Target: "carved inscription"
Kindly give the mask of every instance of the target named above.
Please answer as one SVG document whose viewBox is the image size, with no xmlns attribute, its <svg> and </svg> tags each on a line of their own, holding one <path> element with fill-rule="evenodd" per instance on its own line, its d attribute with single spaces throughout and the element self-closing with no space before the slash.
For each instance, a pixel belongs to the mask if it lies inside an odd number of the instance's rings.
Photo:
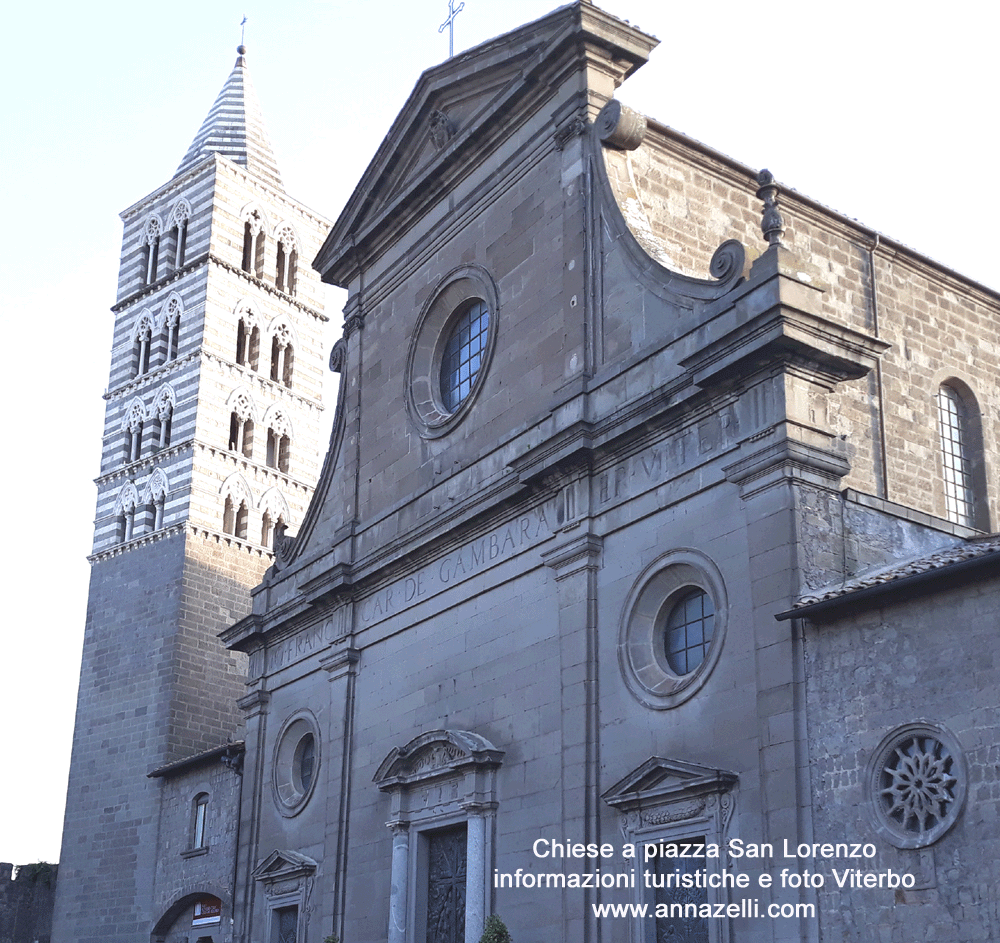
<svg viewBox="0 0 1000 943">
<path fill-rule="evenodd" d="M 445 590 L 469 578 L 526 550 L 552 535 L 544 508 L 540 507 L 482 536 L 476 538 L 416 572 L 383 588 L 361 601 L 360 619 L 363 626 L 373 625 Z"/>
<path fill-rule="evenodd" d="M 341 624 L 341 612 L 339 611 L 324 622 L 308 628 L 287 639 L 283 640 L 267 650 L 267 664 L 269 672 L 291 664 L 310 655 L 331 643 L 343 635 Z"/>
<path fill-rule="evenodd" d="M 730 407 L 715 415 L 706 418 L 697 425 L 641 451 L 598 475 L 595 480 L 595 499 L 598 507 L 615 503 L 641 493 L 666 481 L 677 478 L 713 454 L 717 455 L 736 440 L 737 420 L 734 410 Z"/>
</svg>

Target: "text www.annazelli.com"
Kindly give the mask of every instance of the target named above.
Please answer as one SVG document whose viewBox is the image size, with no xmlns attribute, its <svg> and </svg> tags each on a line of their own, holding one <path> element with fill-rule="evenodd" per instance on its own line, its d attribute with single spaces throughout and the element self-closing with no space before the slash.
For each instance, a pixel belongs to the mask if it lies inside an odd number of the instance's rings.
<svg viewBox="0 0 1000 943">
<path fill-rule="evenodd" d="M 742 899 L 740 903 L 720 904 L 666 904 L 662 903 L 652 907 L 648 904 L 591 904 L 595 917 L 604 918 L 707 919 L 742 918 L 786 919 L 801 918 L 807 919 L 816 917 L 815 903 L 782 904 L 772 903 L 761 909 L 758 899 Z"/>
</svg>

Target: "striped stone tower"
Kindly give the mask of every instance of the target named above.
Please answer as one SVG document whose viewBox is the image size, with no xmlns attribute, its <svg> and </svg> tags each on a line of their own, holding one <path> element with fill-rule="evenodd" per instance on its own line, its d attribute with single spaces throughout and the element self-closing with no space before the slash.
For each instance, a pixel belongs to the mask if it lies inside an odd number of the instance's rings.
<svg viewBox="0 0 1000 943">
<path fill-rule="evenodd" d="M 164 836 L 163 779 L 148 772 L 179 767 L 240 738 L 235 700 L 243 693 L 245 665 L 217 641 L 217 633 L 250 611 L 250 592 L 271 563 L 276 536 L 300 522 L 318 474 L 324 335 L 321 283 L 310 266 L 329 223 L 286 195 L 240 46 L 236 65 L 172 179 L 123 212 L 124 231 L 98 493 L 91 579 L 53 938 L 64 943 L 148 941 L 164 906 L 156 886 L 186 840 Z M 232 861 L 217 861 L 222 887 Z M 205 845 L 203 816 L 196 851 Z"/>
</svg>

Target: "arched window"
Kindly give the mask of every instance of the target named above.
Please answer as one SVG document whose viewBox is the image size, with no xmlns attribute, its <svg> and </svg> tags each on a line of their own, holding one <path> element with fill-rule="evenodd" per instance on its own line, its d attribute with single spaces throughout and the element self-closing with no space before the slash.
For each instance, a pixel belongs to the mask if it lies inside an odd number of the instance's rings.
<svg viewBox="0 0 1000 943">
<path fill-rule="evenodd" d="M 251 310 L 246 308 L 242 313 L 239 319 L 237 329 L 236 361 L 239 365 L 246 366 L 256 372 L 259 366 L 260 332 L 255 313 Z"/>
<path fill-rule="evenodd" d="M 289 469 L 289 462 L 291 427 L 287 417 L 280 407 L 276 405 L 268 409 L 263 420 L 267 427 L 266 464 L 286 474 Z"/>
<path fill-rule="evenodd" d="M 172 211 L 169 225 L 169 233 L 172 250 L 174 269 L 179 268 L 184 264 L 190 208 L 184 200 L 176 204 Z"/>
<path fill-rule="evenodd" d="M 242 265 L 243 270 L 259 278 L 263 277 L 264 269 L 265 241 L 265 224 L 263 216 L 259 209 L 254 208 L 244 216 L 244 231 Z"/>
<path fill-rule="evenodd" d="M 938 427 L 941 453 L 945 511 L 946 517 L 954 523 L 989 530 L 989 518 L 980 419 L 974 396 L 969 389 L 955 380 L 939 386 L 937 397 Z"/>
<path fill-rule="evenodd" d="M 271 364 L 270 377 L 272 381 L 279 382 L 290 389 L 292 385 L 292 377 L 294 365 L 294 353 L 291 330 L 287 323 L 280 323 L 272 329 L 271 358 Z"/>
<path fill-rule="evenodd" d="M 289 465 L 289 457 L 290 441 L 288 435 L 281 435 L 273 429 L 268 428 L 267 465 L 284 473 L 288 473 Z"/>
<path fill-rule="evenodd" d="M 158 448 L 163 449 L 170 445 L 172 421 L 172 408 L 169 404 L 164 410 L 158 413 Z"/>
<path fill-rule="evenodd" d="M 275 284 L 278 289 L 290 295 L 295 293 L 297 269 L 297 247 L 294 233 L 289 226 L 282 226 L 276 234 L 276 261 Z"/>
<path fill-rule="evenodd" d="M 132 462 L 137 461 L 141 458 L 142 450 L 142 442 L 143 430 L 146 416 L 146 412 L 141 400 L 136 399 L 131 402 L 122 424 L 125 440 L 125 462 Z"/>
<path fill-rule="evenodd" d="M 120 513 L 118 526 L 119 534 L 119 542 L 126 542 L 133 538 L 135 507 L 124 507 Z"/>
<path fill-rule="evenodd" d="M 253 450 L 253 440 L 254 424 L 252 419 L 240 417 L 235 410 L 231 415 L 231 420 L 229 442 L 229 450 L 239 453 L 248 458 L 252 458 Z"/>
<path fill-rule="evenodd" d="M 220 490 L 220 495 L 223 499 L 223 532 L 244 540 L 248 538 L 249 511 L 252 502 L 250 489 L 246 481 L 239 472 L 235 472 L 226 479 Z"/>
<path fill-rule="evenodd" d="M 230 420 L 229 449 L 251 459 L 253 455 L 254 423 L 254 410 L 253 403 L 247 391 L 242 389 L 230 397 L 231 418 Z"/>
<path fill-rule="evenodd" d="M 208 847 L 207 836 L 207 816 L 209 797 L 207 793 L 200 793 L 193 799 L 191 837 L 190 846 L 191 850 L 203 849 Z"/>
<path fill-rule="evenodd" d="M 129 462 L 133 462 L 138 461 L 141 457 L 143 426 L 143 422 L 139 421 L 134 426 L 130 426 L 126 434 L 127 449 Z"/>
<path fill-rule="evenodd" d="M 291 388 L 292 382 L 292 369 L 295 359 L 295 351 L 291 344 L 282 342 L 282 338 L 276 333 L 271 339 L 271 379 L 275 382 Z"/>
<path fill-rule="evenodd" d="M 282 516 L 279 515 L 273 520 L 270 511 L 265 511 L 262 518 L 261 545 L 273 551 L 275 537 L 279 530 L 285 526 L 285 522 Z"/>
<path fill-rule="evenodd" d="M 145 374 L 149 371 L 151 363 L 153 333 L 154 327 L 153 320 L 148 312 L 144 312 L 137 323 L 133 351 L 133 376 L 137 377 Z"/>
<path fill-rule="evenodd" d="M 159 219 L 151 216 L 146 222 L 140 240 L 143 251 L 143 283 L 149 285 L 156 281 L 157 276 L 159 251 L 162 228 Z"/>
<path fill-rule="evenodd" d="M 138 493 L 135 486 L 132 482 L 128 482 L 120 491 L 115 505 L 116 537 L 117 542 L 122 543 L 129 541 L 136 535 L 136 526 L 135 516 L 139 501 Z"/>
<path fill-rule="evenodd" d="M 262 494 L 258 507 L 261 511 L 261 545 L 270 549 L 274 549 L 276 537 L 284 530 L 289 520 L 289 511 L 287 503 L 284 497 L 276 487 L 272 487 Z"/>
<path fill-rule="evenodd" d="M 164 362 L 169 362 L 176 359 L 178 350 L 180 315 L 181 317 L 181 302 L 175 297 L 168 302 L 164 322 L 165 345 Z"/>
<path fill-rule="evenodd" d="M 235 498 L 231 495 L 227 495 L 225 499 L 223 529 L 224 533 L 232 535 L 240 539 L 246 539 L 249 514 L 248 504 L 244 499 Z"/>
<path fill-rule="evenodd" d="M 168 385 L 164 385 L 156 395 L 151 412 L 155 419 L 155 443 L 154 448 L 158 450 L 169 447 L 171 441 L 173 412 L 175 401 L 174 390 Z"/>
<path fill-rule="evenodd" d="M 143 532 L 146 533 L 161 529 L 164 525 L 164 519 L 165 499 L 168 488 L 166 474 L 160 469 L 155 469 L 146 484 L 142 496 L 142 514 Z"/>
</svg>

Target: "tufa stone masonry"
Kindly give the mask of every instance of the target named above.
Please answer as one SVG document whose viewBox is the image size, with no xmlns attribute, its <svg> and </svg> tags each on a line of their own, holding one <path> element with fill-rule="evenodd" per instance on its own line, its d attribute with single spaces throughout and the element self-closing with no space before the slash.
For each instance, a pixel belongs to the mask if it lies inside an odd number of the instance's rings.
<svg viewBox="0 0 1000 943">
<path fill-rule="evenodd" d="M 127 211 L 82 680 L 53 938 L 57 942 L 478 943 L 490 914 L 500 914 L 517 943 L 767 943 L 1000 939 L 998 658 L 1000 465 L 1000 296 L 618 102 L 614 93 L 648 59 L 658 41 L 587 2 L 577 2 L 425 71 L 333 226 L 285 196 L 241 59 L 173 180 Z M 329 361 L 341 384 L 323 466 L 316 466 L 323 333 L 320 280 L 348 290 L 342 332 Z M 598 858 L 564 857 L 565 843 L 597 848 Z"/>
</svg>

